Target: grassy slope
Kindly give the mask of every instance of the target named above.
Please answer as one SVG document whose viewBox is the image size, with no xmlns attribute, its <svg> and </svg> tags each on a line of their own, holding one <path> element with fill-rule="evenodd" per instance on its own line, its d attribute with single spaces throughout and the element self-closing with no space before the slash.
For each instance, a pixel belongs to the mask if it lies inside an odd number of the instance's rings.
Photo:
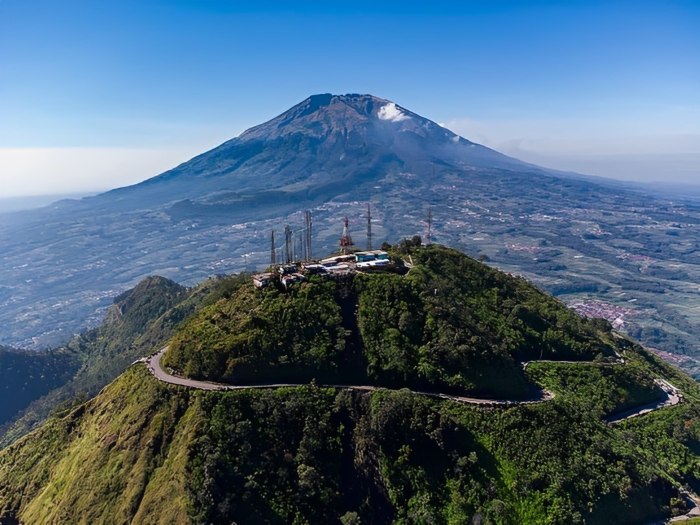
<svg viewBox="0 0 700 525">
<path fill-rule="evenodd" d="M 68 344 L 66 350 L 80 359 L 77 370 L 44 396 L 22 407 L 23 411 L 15 421 L 0 428 L 3 434 L 0 444 L 6 444 L 34 428 L 46 418 L 52 410 L 69 407 L 75 400 L 84 400 L 94 395 L 105 385 L 116 377 L 136 358 L 148 353 L 153 349 L 147 344 L 140 344 L 139 339 L 148 334 L 155 321 L 186 296 L 186 290 L 172 281 L 159 277 L 149 277 L 140 282 L 135 288 L 126 292 L 115 299 L 115 303 L 108 312 L 105 320 L 100 327 L 75 337 Z M 163 339 L 171 334 L 166 330 L 152 330 L 150 334 L 162 332 Z"/>
<path fill-rule="evenodd" d="M 696 401 L 611 428 L 600 421 L 597 403 L 563 396 L 540 405 L 488 410 L 388 390 L 364 395 L 307 386 L 269 391 L 195 392 L 158 383 L 140 365 L 129 370 L 94 399 L 60 419 L 55 419 L 0 453 L 0 515 L 16 513 L 25 522 L 140 523 L 330 523 L 358 518 L 364 523 L 464 523 L 479 515 L 487 523 L 641 523 L 678 505 L 671 485 L 676 482 L 698 484 L 698 406 Z"/>
<path fill-rule="evenodd" d="M 82 364 L 72 378 L 43 397 L 31 403 L 13 423 L 0 428 L 0 446 L 5 446 L 38 426 L 53 412 L 69 410 L 71 406 L 92 396 L 121 373 L 134 360 L 150 353 L 164 345 L 178 325 L 198 308 L 227 296 L 238 287 L 244 278 L 234 276 L 208 280 L 188 291 L 170 280 L 158 277 L 149 277 L 118 298 L 101 326 L 75 338 L 68 344 L 68 351 L 82 358 Z"/>
<path fill-rule="evenodd" d="M 397 296 L 417 297 L 424 305 L 455 284 L 441 282 L 440 265 L 457 265 L 462 275 L 477 263 L 448 254 L 400 282 L 392 278 L 369 281 L 351 290 L 361 310 L 363 293 L 371 305 L 380 304 L 388 324 L 397 326 L 406 346 L 419 339 L 439 353 L 445 340 L 425 340 L 412 331 L 416 325 L 448 333 L 468 314 L 478 328 L 464 344 L 479 352 L 478 338 L 496 332 L 503 338 L 494 354 L 529 356 L 535 348 L 547 357 L 603 357 L 615 346 L 625 357 L 626 365 L 534 363 L 527 368 L 527 375 L 558 392 L 553 402 L 502 409 L 485 409 L 394 391 L 360 394 L 313 387 L 229 392 L 195 392 L 158 383 L 140 365 L 130 369 L 94 399 L 46 425 L 0 453 L 0 514 L 16 515 L 26 522 L 189 523 L 221 522 L 324 523 L 466 523 L 479 518 L 484 523 L 641 523 L 683 508 L 674 488 L 678 483 L 700 489 L 700 389 L 695 382 L 626 340 L 616 340 L 598 324 L 575 320 L 554 301 L 510 278 L 480 294 L 479 287 L 494 281 L 465 279 L 467 298 L 436 305 L 416 324 L 417 310 L 393 304 Z M 185 326 L 201 322 L 205 333 L 218 337 L 236 316 L 241 325 L 266 326 L 270 312 L 283 318 L 290 304 L 313 310 L 337 295 L 323 284 L 298 294 L 256 294 L 240 279 L 231 279 L 207 291 L 197 303 L 206 316 L 196 315 Z M 655 395 L 650 377 L 664 377 L 684 390 L 687 403 L 613 426 L 606 425 L 600 417 Z M 363 338 L 379 342 L 365 357 L 386 364 L 385 330 L 361 325 L 373 316 L 371 308 L 358 316 L 341 301 L 335 314 L 313 317 L 331 335 L 339 324 L 347 330 L 349 309 Z M 234 308 L 240 297 L 248 298 L 240 304 L 260 318 L 254 322 Z M 302 360 L 313 354 L 302 344 L 287 356 Z M 338 349 L 323 336 L 310 348 L 329 350 Z M 305 328 L 281 325 L 302 343 Z M 392 374 L 404 365 L 399 357 L 398 368 L 379 364 L 379 370 Z M 249 345 L 264 337 L 278 338 L 279 334 L 252 334 Z M 501 312 L 513 313 L 506 326 Z M 345 350 L 358 343 L 347 337 Z M 528 327 L 537 321 L 539 332 Z"/>
<path fill-rule="evenodd" d="M 130 516 L 135 516 L 142 504 L 164 495 L 163 490 L 173 489 L 172 494 L 165 494 L 169 505 L 159 507 L 159 514 L 151 515 L 146 521 L 166 523 L 187 522 L 182 498 L 172 496 L 183 491 L 182 481 L 175 481 L 168 485 L 148 484 L 155 477 L 184 481 L 182 457 L 178 448 L 187 444 L 191 431 L 189 424 L 196 405 L 189 406 L 187 393 L 165 392 L 165 388 L 154 381 L 143 380 L 146 371 L 142 371 L 130 370 L 109 387 L 104 394 L 76 409 L 62 419 L 55 419 L 6 450 L 0 461 L 0 492 L 4 507 L 22 506 L 22 520 L 28 523 L 80 522 L 85 523 L 128 522 Z M 160 520 L 161 511 L 166 513 Z"/>
</svg>

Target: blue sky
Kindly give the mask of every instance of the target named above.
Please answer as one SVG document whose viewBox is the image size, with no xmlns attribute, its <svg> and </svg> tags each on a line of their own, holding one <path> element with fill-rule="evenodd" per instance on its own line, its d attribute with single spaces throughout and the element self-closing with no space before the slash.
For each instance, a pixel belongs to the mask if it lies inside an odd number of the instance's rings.
<svg viewBox="0 0 700 525">
<path fill-rule="evenodd" d="M 100 190 L 146 179 L 273 116 L 311 94 L 361 92 L 384 97 L 447 126 L 470 139 L 542 165 L 625 179 L 700 182 L 700 1 L 475 2 L 319 2 L 131 1 L 78 1 L 0 0 L 0 196 Z"/>
</svg>

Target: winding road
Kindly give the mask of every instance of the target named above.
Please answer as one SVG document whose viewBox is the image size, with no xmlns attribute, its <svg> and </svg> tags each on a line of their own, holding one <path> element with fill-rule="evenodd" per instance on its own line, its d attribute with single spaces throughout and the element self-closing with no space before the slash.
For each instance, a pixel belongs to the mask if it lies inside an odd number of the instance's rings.
<svg viewBox="0 0 700 525">
<path fill-rule="evenodd" d="M 161 367 L 161 358 L 169 348 L 167 346 L 150 356 L 136 361 L 135 363 L 143 362 L 154 377 L 160 381 L 173 385 L 202 390 L 213 391 L 228 391 L 250 389 L 272 389 L 277 388 L 307 386 L 306 384 L 273 383 L 256 385 L 233 385 L 185 378 L 168 373 Z M 664 397 L 658 401 L 637 407 L 605 418 L 607 424 L 615 424 L 628 419 L 636 417 L 667 407 L 679 404 L 683 401 L 683 395 L 681 391 L 666 380 L 656 379 L 656 383 L 664 393 Z M 509 400 L 476 398 L 410 390 L 414 394 L 443 399 L 465 404 L 484 406 L 496 406 L 505 407 L 546 402 L 554 398 L 554 393 L 543 389 L 538 398 L 531 400 Z M 692 507 L 687 514 L 673 518 L 662 523 L 677 523 L 681 524 L 700 515 L 699 501 L 697 496 L 682 490 Z M 385 388 L 365 385 L 350 385 L 328 384 L 319 387 L 343 389 L 355 391 L 376 391 Z M 625 360 L 619 355 L 616 364 L 621 365 Z M 524 370 L 528 363 L 523 363 Z"/>
<path fill-rule="evenodd" d="M 254 385 L 235 385 L 192 379 L 174 375 L 163 370 L 161 363 L 161 358 L 170 347 L 166 346 L 154 354 L 136 361 L 135 363 L 143 362 L 154 377 L 160 381 L 168 384 L 209 391 L 226 391 L 256 389 L 273 389 L 277 388 L 307 386 L 307 384 L 293 383 L 274 383 Z M 607 417 L 605 422 L 612 424 L 649 413 L 656 410 L 678 404 L 683 401 L 683 396 L 680 390 L 668 382 L 662 379 L 655 379 L 656 382 L 664 393 L 664 397 L 657 401 L 644 405 Z M 539 397 L 529 400 L 516 400 L 488 399 L 429 392 L 408 390 L 415 394 L 467 404 L 485 406 L 499 406 L 503 407 L 532 404 L 545 402 L 554 398 L 554 393 L 547 390 L 542 390 Z M 387 389 L 383 387 L 364 385 L 318 384 L 319 387 L 342 389 L 367 392 Z M 530 363 L 524 363 L 524 368 Z"/>
<path fill-rule="evenodd" d="M 168 349 L 167 345 L 156 353 L 148 357 L 136 361 L 145 363 L 148 369 L 154 377 L 161 381 L 169 384 L 202 390 L 215 391 L 227 391 L 253 389 L 270 389 L 290 387 L 308 386 L 308 383 L 275 383 L 255 385 L 235 385 L 197 380 L 174 375 L 167 372 L 161 367 L 161 358 Z M 544 390 L 538 398 L 530 400 L 516 400 L 488 399 L 464 396 L 460 396 L 429 392 L 410 390 L 414 394 L 449 400 L 460 403 L 487 406 L 507 406 L 539 403 L 554 399 L 554 393 Z M 388 390 L 387 388 L 367 385 L 319 384 L 318 387 L 342 389 L 357 391 L 369 391 Z"/>
<path fill-rule="evenodd" d="M 666 380 L 660 379 L 654 380 L 664 394 L 663 398 L 654 402 L 639 406 L 610 416 L 605 420 L 609 423 L 612 424 L 649 413 L 656 410 L 667 407 L 677 405 L 683 401 L 683 395 L 681 391 Z"/>
</svg>

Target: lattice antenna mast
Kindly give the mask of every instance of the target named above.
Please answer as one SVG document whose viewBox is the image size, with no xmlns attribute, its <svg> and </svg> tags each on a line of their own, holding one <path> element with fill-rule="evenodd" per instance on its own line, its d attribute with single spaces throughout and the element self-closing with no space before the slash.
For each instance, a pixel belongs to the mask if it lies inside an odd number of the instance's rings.
<svg viewBox="0 0 700 525">
<path fill-rule="evenodd" d="M 339 242 L 340 246 L 340 250 L 342 254 L 346 254 L 349 247 L 353 246 L 353 242 L 351 237 L 349 234 L 349 222 L 347 216 L 344 219 L 344 225 L 342 234 Z"/>
<path fill-rule="evenodd" d="M 276 253 L 275 238 L 275 234 L 273 229 L 271 232 L 271 246 L 270 265 L 275 267 L 276 263 Z"/>
<path fill-rule="evenodd" d="M 304 232 L 298 230 L 297 235 L 297 240 L 296 244 L 298 251 L 295 255 L 295 261 L 305 260 L 305 249 L 304 236 Z"/>
<path fill-rule="evenodd" d="M 289 225 L 287 225 L 284 230 L 285 234 L 285 257 L 286 263 L 290 263 L 292 261 L 293 251 L 293 233 Z"/>
<path fill-rule="evenodd" d="M 371 218 L 371 214 L 370 203 L 368 203 L 367 206 L 367 250 L 372 250 L 372 235 Z"/>
<path fill-rule="evenodd" d="M 312 260 L 312 226 L 311 213 L 308 209 L 304 214 L 305 224 L 305 250 L 306 260 Z"/>
<path fill-rule="evenodd" d="M 428 216 L 427 223 L 428 227 L 427 234 L 427 244 L 431 244 L 432 225 L 432 221 L 433 217 L 431 208 L 429 208 L 428 211 Z"/>
<path fill-rule="evenodd" d="M 432 226 L 433 218 L 432 209 L 429 205 L 428 212 L 427 224 L 428 228 L 427 233 L 427 238 L 426 240 L 428 245 L 431 244 L 432 230 Z M 432 180 L 435 184 L 435 165 L 436 164 L 432 163 Z"/>
</svg>

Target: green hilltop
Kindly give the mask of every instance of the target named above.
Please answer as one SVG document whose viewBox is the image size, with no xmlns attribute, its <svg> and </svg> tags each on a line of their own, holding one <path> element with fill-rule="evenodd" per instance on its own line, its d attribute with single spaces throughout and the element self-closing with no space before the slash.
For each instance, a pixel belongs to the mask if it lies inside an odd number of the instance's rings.
<svg viewBox="0 0 700 525">
<path fill-rule="evenodd" d="M 608 324 L 585 320 L 523 280 L 488 267 L 456 251 L 435 245 L 406 253 L 414 263 L 406 275 L 402 272 L 358 273 L 340 282 L 321 276 L 312 276 L 309 281 L 288 290 L 273 286 L 259 291 L 248 281 L 228 300 L 214 303 L 189 319 L 176 333 L 163 363 L 189 377 L 240 383 L 320 381 L 353 384 L 360 382 L 395 387 L 403 386 L 452 393 L 524 399 L 532 394 L 518 363 L 534 359 L 582 360 L 613 359 L 616 345 Z"/>
<path fill-rule="evenodd" d="M 402 271 L 352 275 L 336 280 L 315 276 L 286 288 L 274 285 L 258 290 L 246 275 L 217 280 L 187 292 L 131 337 L 142 342 L 145 333 L 159 334 L 139 348 L 143 356 L 170 342 L 162 366 L 196 380 L 256 386 L 279 382 L 299 385 L 214 392 L 159 382 L 140 362 L 130 368 L 95 397 L 58 415 L 0 452 L 0 517 L 28 523 L 339 523 L 343 524 L 426 523 L 562 524 L 579 523 L 645 523 L 689 510 L 688 494 L 700 491 L 700 389 L 696 382 L 613 331 L 605 321 L 583 319 L 521 279 L 499 272 L 452 249 L 404 245 L 391 256 Z M 663 383 L 682 391 L 682 402 L 611 424 L 611 419 L 664 399 Z M 512 402 L 499 405 L 478 404 L 422 395 L 420 391 Z M 331 384 L 375 386 L 372 390 L 327 387 Z"/>
</svg>

